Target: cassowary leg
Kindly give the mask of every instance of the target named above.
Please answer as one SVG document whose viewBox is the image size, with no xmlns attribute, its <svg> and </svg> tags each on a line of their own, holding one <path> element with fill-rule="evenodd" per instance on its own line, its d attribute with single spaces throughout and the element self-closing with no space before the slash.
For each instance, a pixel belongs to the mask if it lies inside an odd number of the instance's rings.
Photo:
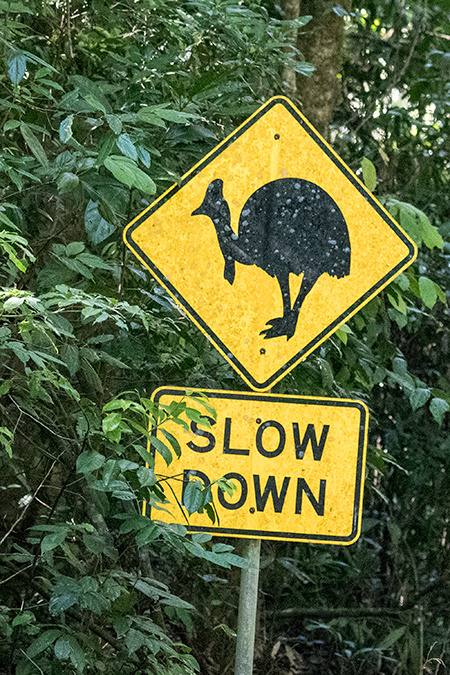
<svg viewBox="0 0 450 675">
<path fill-rule="evenodd" d="M 289 273 L 287 272 L 278 276 L 277 277 L 282 295 L 283 307 L 283 318 L 287 317 L 291 311 L 291 300 L 289 282 Z"/>
<path fill-rule="evenodd" d="M 288 335 L 289 325 L 292 321 L 291 314 L 292 316 L 289 282 L 289 272 L 288 272 L 277 275 L 277 278 L 281 292 L 283 304 L 283 316 L 272 319 L 267 322 L 267 325 L 272 327 L 264 329 L 260 334 L 266 339 Z M 295 331 L 295 324 L 294 326 L 294 333 Z"/>
<path fill-rule="evenodd" d="M 309 275 L 305 272 L 299 292 L 293 306 L 292 311 L 297 313 L 297 316 L 306 297 L 309 292 L 311 291 L 317 280 L 319 275 L 317 273 L 309 274 Z"/>
<path fill-rule="evenodd" d="M 287 333 L 287 338 L 290 339 L 294 335 L 297 325 L 298 318 L 300 310 L 305 299 L 308 294 L 312 289 L 318 279 L 318 275 L 316 273 L 308 275 L 305 271 L 299 292 L 292 309 L 291 314 L 291 318 L 289 324 L 289 329 L 293 332 Z"/>
<path fill-rule="evenodd" d="M 281 318 L 272 319 L 266 323 L 272 327 L 261 332 L 265 339 L 286 335 L 288 341 L 295 333 L 297 325 L 299 313 L 304 300 L 315 284 L 318 278 L 316 273 L 308 275 L 305 271 L 300 290 L 291 310 L 290 303 L 290 294 L 287 305 L 285 299 L 285 290 L 287 286 L 287 293 L 289 294 L 289 282 L 287 274 L 287 281 L 278 277 L 283 297 L 284 316 Z"/>
</svg>

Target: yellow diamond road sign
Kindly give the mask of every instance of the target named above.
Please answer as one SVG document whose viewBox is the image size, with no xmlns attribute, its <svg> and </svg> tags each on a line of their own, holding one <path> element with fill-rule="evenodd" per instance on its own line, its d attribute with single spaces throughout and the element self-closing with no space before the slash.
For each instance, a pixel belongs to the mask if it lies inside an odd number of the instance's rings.
<svg viewBox="0 0 450 675">
<path fill-rule="evenodd" d="M 217 414 L 216 420 L 208 416 L 212 428 L 200 427 L 192 421 L 189 431 L 172 422 L 163 427 L 176 437 L 181 447 L 181 456 L 167 467 L 159 452 L 155 457 L 155 473 L 164 486 L 168 504 L 161 504 L 162 509 L 152 508 L 152 520 L 186 525 L 186 510 L 182 511 L 183 495 L 190 480 L 197 477 L 206 486 L 223 477 L 232 481 L 238 489 L 230 496 L 213 485 L 212 494 L 220 521 L 213 524 L 206 513 L 195 513 L 189 517 L 187 529 L 192 532 L 206 532 L 217 535 L 337 544 L 352 544 L 360 534 L 368 418 L 367 408 L 361 401 L 291 396 L 250 392 L 208 391 L 207 395 Z M 160 388 L 153 395 L 154 400 L 164 405 L 183 399 L 187 390 L 179 388 Z M 190 399 L 189 403 L 205 416 L 205 408 Z M 169 481 L 173 491 L 166 486 Z"/>
<path fill-rule="evenodd" d="M 408 266 L 416 257 L 416 247 L 412 241 L 288 99 L 278 96 L 270 100 L 185 175 L 179 185 L 174 185 L 132 222 L 125 231 L 125 242 L 174 299 L 253 389 L 264 391 L 276 383 Z"/>
</svg>

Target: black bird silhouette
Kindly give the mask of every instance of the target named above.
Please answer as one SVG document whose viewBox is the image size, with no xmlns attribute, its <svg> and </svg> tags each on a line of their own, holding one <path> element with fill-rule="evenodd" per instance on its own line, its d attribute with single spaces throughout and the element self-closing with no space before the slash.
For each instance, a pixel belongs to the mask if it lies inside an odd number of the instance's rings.
<svg viewBox="0 0 450 675">
<path fill-rule="evenodd" d="M 300 310 L 304 300 L 322 273 L 339 278 L 349 275 L 351 252 L 347 224 L 339 208 L 334 201 L 324 190 L 314 183 L 299 178 L 283 178 L 267 183 L 255 191 L 246 202 L 240 215 L 237 235 L 232 229 L 229 205 L 223 195 L 223 180 L 215 179 L 208 185 L 203 202 L 191 215 L 205 215 L 211 219 L 215 227 L 219 245 L 225 261 L 224 277 L 231 285 L 235 280 L 235 262 L 247 265 L 256 265 L 278 281 L 283 299 L 283 316 L 269 320 L 266 329 L 261 332 L 265 339 L 284 336 L 289 340 L 295 333 Z M 303 274 L 302 283 L 297 297 L 292 305 L 289 286 L 289 273 L 297 275 Z"/>
</svg>

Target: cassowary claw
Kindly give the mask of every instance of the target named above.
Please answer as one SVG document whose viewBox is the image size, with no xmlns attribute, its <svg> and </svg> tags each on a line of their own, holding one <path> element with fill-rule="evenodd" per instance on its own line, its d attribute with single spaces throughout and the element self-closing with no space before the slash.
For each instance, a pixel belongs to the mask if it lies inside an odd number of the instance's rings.
<svg viewBox="0 0 450 675">
<path fill-rule="evenodd" d="M 291 312 L 286 316 L 275 318 L 268 321 L 266 325 L 271 327 L 261 331 L 260 335 L 264 335 L 264 339 L 286 336 L 288 340 L 294 336 L 297 324 L 298 314 L 297 312 Z"/>
</svg>

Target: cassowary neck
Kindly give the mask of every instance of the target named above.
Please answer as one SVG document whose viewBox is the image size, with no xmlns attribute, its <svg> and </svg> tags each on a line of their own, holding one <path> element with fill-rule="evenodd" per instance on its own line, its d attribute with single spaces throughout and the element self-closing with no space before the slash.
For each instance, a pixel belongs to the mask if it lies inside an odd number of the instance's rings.
<svg viewBox="0 0 450 675">
<path fill-rule="evenodd" d="M 221 205 L 214 208 L 213 212 L 209 214 L 215 228 L 219 244 L 224 257 L 227 256 L 232 240 L 231 218 L 230 209 L 224 199 L 221 204 Z"/>
<path fill-rule="evenodd" d="M 216 230 L 218 241 L 225 263 L 224 274 L 224 278 L 233 284 L 235 275 L 235 256 L 233 253 L 233 245 L 237 237 L 233 232 L 231 228 L 231 217 L 230 210 L 227 203 L 222 196 L 221 203 L 214 206 L 214 213 L 209 214 Z"/>
<path fill-rule="evenodd" d="M 231 227 L 231 217 L 229 208 L 227 203 L 224 200 L 221 205 L 216 205 L 214 215 L 211 213 L 208 214 L 213 222 L 216 232 L 221 251 L 225 261 L 225 277 L 232 283 L 229 277 L 234 277 L 234 263 L 238 262 L 246 265 L 250 265 L 254 264 L 254 260 L 250 257 L 241 244 L 238 234 L 234 233 Z"/>
</svg>

